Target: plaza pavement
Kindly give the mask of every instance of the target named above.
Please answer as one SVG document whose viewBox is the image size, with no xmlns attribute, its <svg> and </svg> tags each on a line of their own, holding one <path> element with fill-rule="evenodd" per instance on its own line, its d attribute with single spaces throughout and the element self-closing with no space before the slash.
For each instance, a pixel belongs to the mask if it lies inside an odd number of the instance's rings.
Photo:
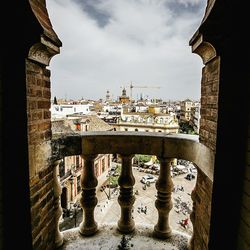
<svg viewBox="0 0 250 250">
<path fill-rule="evenodd" d="M 190 220 L 190 213 L 192 209 L 191 193 L 194 187 L 196 182 L 196 178 L 190 181 L 185 179 L 186 174 L 182 174 L 172 178 L 175 187 L 179 186 L 179 187 L 183 186 L 184 191 L 180 191 L 172 192 L 173 207 L 170 213 L 169 221 L 171 228 L 179 231 L 184 232 L 190 235 L 192 234 L 192 224 Z M 139 194 L 135 196 L 135 200 L 133 212 L 133 216 L 136 224 L 155 225 L 158 219 L 158 212 L 155 207 L 155 203 L 157 191 L 155 187 L 155 183 L 150 183 L 152 184 L 143 191 L 143 185 L 140 181 L 141 177 L 147 173 L 141 172 L 136 168 L 138 167 L 133 167 L 133 173 L 135 180 L 134 191 L 138 190 Z M 95 209 L 95 219 L 98 224 L 107 223 L 117 223 L 120 217 L 120 207 L 117 199 L 120 192 L 113 193 L 110 200 L 108 200 L 106 194 L 100 191 L 101 181 L 99 181 L 97 192 L 98 203 Z M 64 230 L 74 226 L 74 218 L 70 219 L 64 222 L 65 226 L 60 229 Z M 178 223 L 181 220 L 187 218 L 189 222 L 186 228 L 185 228 Z M 77 221 L 76 226 L 78 226 L 82 219 L 82 215 L 80 210 L 77 215 Z M 146 214 L 142 212 L 139 208 L 143 208 L 147 205 L 147 210 Z M 108 188 L 106 188 L 106 192 L 109 193 Z M 106 179 L 102 178 L 102 183 Z M 179 209 L 177 208 L 177 204 L 179 204 Z M 115 189 L 111 189 L 111 192 Z"/>
<path fill-rule="evenodd" d="M 179 187 L 183 186 L 184 191 L 180 191 L 172 192 L 173 207 L 170 213 L 170 224 L 172 228 L 180 231 L 188 233 L 190 236 L 192 233 L 192 224 L 189 217 L 192 208 L 191 194 L 196 182 L 196 178 L 190 181 L 185 179 L 186 174 L 182 174 L 172 178 L 175 187 L 179 186 Z M 134 204 L 133 215 L 135 223 L 142 224 L 156 224 L 158 219 L 158 212 L 155 207 L 155 203 L 157 191 L 155 187 L 155 183 L 153 183 L 143 191 L 143 185 L 140 181 L 141 177 L 147 173 L 137 171 L 137 168 L 133 168 L 133 172 L 136 182 L 134 186 L 134 191 L 138 190 L 139 194 L 134 196 L 136 199 Z M 108 200 L 105 192 L 97 192 L 98 204 L 95 210 L 95 218 L 98 223 L 108 223 L 112 222 L 117 223 L 120 217 L 120 207 L 117 200 L 118 196 L 118 192 L 111 195 L 111 200 Z M 188 217 L 189 221 L 187 228 L 182 227 L 178 222 L 183 219 Z M 139 208 L 143 208 L 147 205 L 147 214 L 141 212 Z M 175 206 L 179 203 L 179 209 Z M 106 192 L 108 193 L 108 188 L 106 188 Z M 178 212 L 184 206 L 183 210 Z"/>
</svg>

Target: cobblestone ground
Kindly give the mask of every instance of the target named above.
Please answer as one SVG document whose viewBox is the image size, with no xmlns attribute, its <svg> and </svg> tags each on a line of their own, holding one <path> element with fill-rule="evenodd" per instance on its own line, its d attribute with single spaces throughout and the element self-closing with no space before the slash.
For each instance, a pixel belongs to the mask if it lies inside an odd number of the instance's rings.
<svg viewBox="0 0 250 250">
<path fill-rule="evenodd" d="M 171 228 L 192 235 L 192 224 L 190 220 L 190 215 L 192 208 L 191 194 L 196 182 L 196 178 L 190 181 L 185 179 L 186 174 L 182 174 L 172 178 L 175 188 L 175 189 L 172 193 L 173 208 L 170 213 L 170 224 Z M 152 184 L 144 190 L 143 187 L 145 185 L 140 182 L 141 177 L 147 173 L 141 172 L 136 168 L 133 168 L 133 172 L 136 182 L 134 187 L 134 191 L 138 190 L 139 195 L 135 195 L 136 200 L 134 204 L 133 215 L 136 224 L 156 224 L 158 219 L 158 212 L 155 207 L 155 203 L 157 191 L 155 187 L 155 183 Z M 111 189 L 111 198 L 109 201 L 105 193 L 98 190 L 97 191 L 98 204 L 95 210 L 95 218 L 98 224 L 114 222 L 115 224 L 119 220 L 120 214 L 120 208 L 117 200 L 119 193 L 118 191 L 114 192 L 114 189 Z M 81 210 L 77 212 L 76 220 L 73 216 L 66 218 L 62 224 L 61 222 L 60 228 L 62 231 L 79 225 L 82 219 L 82 212 Z M 185 228 L 179 224 L 179 220 L 188 218 L 188 224 Z M 147 209 L 146 214 L 141 209 L 145 208 L 146 205 Z M 179 190 L 182 185 L 183 191 Z M 106 191 L 108 194 L 108 187 Z"/>
</svg>

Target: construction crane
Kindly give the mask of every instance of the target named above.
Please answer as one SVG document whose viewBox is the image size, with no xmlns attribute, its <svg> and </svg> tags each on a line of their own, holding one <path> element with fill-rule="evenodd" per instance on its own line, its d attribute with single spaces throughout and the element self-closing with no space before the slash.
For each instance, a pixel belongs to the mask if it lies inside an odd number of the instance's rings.
<svg viewBox="0 0 250 250">
<path fill-rule="evenodd" d="M 132 104 L 132 89 L 135 88 L 158 88 L 158 89 L 162 87 L 158 86 L 137 86 L 136 84 L 136 86 L 132 84 L 132 81 L 129 86 L 130 88 L 130 101 Z"/>
</svg>

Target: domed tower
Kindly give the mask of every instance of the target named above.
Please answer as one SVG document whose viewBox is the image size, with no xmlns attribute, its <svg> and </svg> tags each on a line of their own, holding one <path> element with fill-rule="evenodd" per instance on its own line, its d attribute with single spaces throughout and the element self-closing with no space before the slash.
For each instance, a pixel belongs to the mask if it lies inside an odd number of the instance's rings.
<svg viewBox="0 0 250 250">
<path fill-rule="evenodd" d="M 129 98 L 126 94 L 126 91 L 125 86 L 122 90 L 122 94 L 119 98 L 120 103 L 129 103 Z"/>
<path fill-rule="evenodd" d="M 110 94 L 109 90 L 107 90 L 106 95 L 106 101 L 109 102 L 110 100 Z"/>
<path fill-rule="evenodd" d="M 126 90 L 127 89 L 123 88 L 122 93 L 122 97 L 126 97 Z"/>
</svg>

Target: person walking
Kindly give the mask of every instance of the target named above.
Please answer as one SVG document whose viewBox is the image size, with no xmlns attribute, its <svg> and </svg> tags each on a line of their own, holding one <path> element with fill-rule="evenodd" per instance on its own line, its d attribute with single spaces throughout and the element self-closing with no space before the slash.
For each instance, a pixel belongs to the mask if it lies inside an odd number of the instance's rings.
<svg viewBox="0 0 250 250">
<path fill-rule="evenodd" d="M 186 228 L 188 224 L 188 218 L 181 220 L 181 224 L 186 230 Z"/>
</svg>

